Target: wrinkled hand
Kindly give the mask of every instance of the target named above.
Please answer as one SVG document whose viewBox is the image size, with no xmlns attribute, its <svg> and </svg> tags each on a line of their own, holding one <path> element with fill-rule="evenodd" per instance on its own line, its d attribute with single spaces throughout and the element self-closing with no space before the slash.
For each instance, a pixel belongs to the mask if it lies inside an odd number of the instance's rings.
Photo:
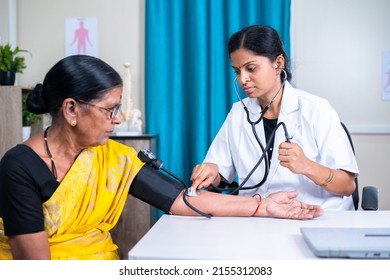
<svg viewBox="0 0 390 280">
<path fill-rule="evenodd" d="M 321 216 L 323 212 L 322 208 L 318 205 L 312 205 L 301 202 L 295 199 L 298 195 L 298 191 L 294 191 L 288 192 L 283 191 L 270 194 L 269 196 L 263 199 L 260 210 L 260 214 L 265 212 L 265 216 L 273 217 L 278 218 L 299 219 L 300 220 L 305 219 L 309 219 Z"/>
<path fill-rule="evenodd" d="M 306 157 L 301 147 L 296 143 L 291 142 L 291 143 L 286 142 L 282 142 L 279 146 L 279 154 L 278 158 L 280 162 L 280 165 L 287 168 L 292 172 L 296 174 L 304 174 L 306 169 L 309 168 L 311 160 Z"/>
<path fill-rule="evenodd" d="M 216 186 L 220 183 L 221 177 L 219 174 L 219 169 L 218 165 L 211 163 L 203 163 L 195 166 L 192 173 L 190 180 L 192 181 L 192 184 L 191 189 L 196 190 L 204 187 L 205 188 L 209 187 L 212 184 Z"/>
</svg>

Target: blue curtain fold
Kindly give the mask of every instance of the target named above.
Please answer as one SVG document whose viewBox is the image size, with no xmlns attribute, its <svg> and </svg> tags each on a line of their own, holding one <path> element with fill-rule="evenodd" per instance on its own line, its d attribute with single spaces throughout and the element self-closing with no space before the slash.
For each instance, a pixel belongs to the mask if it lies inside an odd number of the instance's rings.
<svg viewBox="0 0 390 280">
<path fill-rule="evenodd" d="M 270 25 L 278 31 L 284 43 L 288 55 L 290 51 L 290 0 L 146 0 L 145 100 L 146 133 L 157 134 L 157 155 L 164 163 L 164 167 L 180 177 L 188 184 L 193 167 L 198 163 L 202 162 L 208 148 L 223 122 L 233 103 L 237 101 L 233 86 L 234 75 L 227 51 L 227 43 L 230 35 L 246 26 L 256 24 Z"/>
</svg>

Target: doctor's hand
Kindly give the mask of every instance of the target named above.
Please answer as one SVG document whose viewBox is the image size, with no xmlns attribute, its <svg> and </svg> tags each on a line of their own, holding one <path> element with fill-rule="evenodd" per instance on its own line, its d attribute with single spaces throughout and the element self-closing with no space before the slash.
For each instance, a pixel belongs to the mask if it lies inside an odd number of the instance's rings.
<svg viewBox="0 0 390 280">
<path fill-rule="evenodd" d="M 273 193 L 267 197 L 262 199 L 259 211 L 254 216 L 266 216 L 278 218 L 299 219 L 309 219 L 318 217 L 323 214 L 323 209 L 318 205 L 312 205 L 301 202 L 295 199 L 298 195 L 298 191 L 293 191 L 289 192 L 285 191 Z"/>
<path fill-rule="evenodd" d="M 301 147 L 296 143 L 291 142 L 291 143 L 286 142 L 282 142 L 279 146 L 279 153 L 278 158 L 282 166 L 288 168 L 292 172 L 296 174 L 304 174 L 309 165 L 310 167 L 311 160 L 306 157 Z"/>
<path fill-rule="evenodd" d="M 191 189 L 194 190 L 203 188 L 207 188 L 211 185 L 218 186 L 221 180 L 221 177 L 219 173 L 219 166 L 213 163 L 203 163 L 195 166 L 192 173 L 190 180 L 192 181 L 192 184 Z"/>
</svg>

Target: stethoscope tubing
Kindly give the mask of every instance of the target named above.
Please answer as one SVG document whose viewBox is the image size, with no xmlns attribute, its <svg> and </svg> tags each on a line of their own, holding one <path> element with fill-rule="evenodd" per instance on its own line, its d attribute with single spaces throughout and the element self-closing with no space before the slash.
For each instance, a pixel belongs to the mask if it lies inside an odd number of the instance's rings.
<svg viewBox="0 0 390 280">
<path fill-rule="evenodd" d="M 245 190 L 254 189 L 262 186 L 265 182 L 268 176 L 269 172 L 270 161 L 267 152 L 272 142 L 273 141 L 269 141 L 265 148 L 262 143 L 256 131 L 256 125 L 261 122 L 265 114 L 281 91 L 285 84 L 287 80 L 287 75 L 286 70 L 282 69 L 284 76 L 283 81 L 280 87 L 268 105 L 260 112 L 260 117 L 255 121 L 250 120 L 250 113 L 247 107 L 239 95 L 236 83 L 237 81 L 237 76 L 234 80 L 234 87 L 238 98 L 243 106 L 243 108 L 246 113 L 247 121 L 251 126 L 254 136 L 262 151 L 260 158 L 252 169 L 238 187 L 230 191 L 229 194 L 235 194 L 239 192 L 239 190 Z M 244 187 L 244 186 L 265 158 L 265 171 L 262 180 L 258 184 L 248 187 Z M 270 135 L 270 139 L 273 139 L 278 128 L 282 125 L 284 129 L 287 142 L 290 142 L 290 137 L 289 137 L 285 123 L 281 122 L 277 124 L 277 125 Z M 212 187 L 216 190 L 221 192 L 226 191 L 225 189 L 213 186 Z"/>
</svg>

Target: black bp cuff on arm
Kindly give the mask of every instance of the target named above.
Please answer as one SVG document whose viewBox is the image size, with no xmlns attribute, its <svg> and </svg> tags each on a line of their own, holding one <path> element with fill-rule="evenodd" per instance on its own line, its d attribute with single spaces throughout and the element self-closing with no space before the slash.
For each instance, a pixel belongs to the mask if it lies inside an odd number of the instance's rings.
<svg viewBox="0 0 390 280">
<path fill-rule="evenodd" d="M 180 183 L 172 178 L 145 164 L 135 177 L 130 187 L 129 193 L 135 197 L 165 212 L 165 213 L 169 213 L 172 205 L 175 200 L 180 193 L 184 190 L 184 186 Z"/>
</svg>

